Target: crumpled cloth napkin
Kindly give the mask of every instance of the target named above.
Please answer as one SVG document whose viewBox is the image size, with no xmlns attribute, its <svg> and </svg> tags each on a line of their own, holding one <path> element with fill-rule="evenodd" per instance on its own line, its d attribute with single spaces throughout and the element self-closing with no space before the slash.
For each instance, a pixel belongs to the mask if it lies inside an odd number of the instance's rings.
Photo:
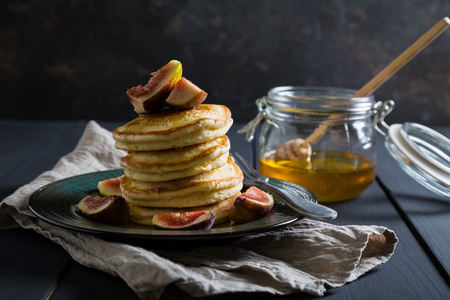
<svg viewBox="0 0 450 300">
<path fill-rule="evenodd" d="M 279 230 L 248 236 L 232 243 L 219 246 L 206 246 L 189 250 L 152 250 L 125 243 L 106 241 L 91 235 L 71 231 L 53 226 L 35 217 L 28 207 L 28 200 L 32 193 L 40 187 L 56 180 L 84 173 L 119 168 L 119 160 L 125 153 L 114 148 L 114 142 L 109 131 L 101 127 L 95 121 L 90 121 L 74 151 L 61 158 L 52 170 L 43 173 L 30 183 L 20 188 L 0 203 L 0 228 L 22 227 L 33 230 L 60 245 L 79 263 L 119 276 L 143 299 L 158 299 L 166 286 L 172 283 L 193 296 L 204 296 L 230 292 L 265 292 L 279 295 L 304 292 L 319 296 L 323 295 L 328 287 L 338 287 L 354 280 L 369 270 L 387 261 L 394 252 L 397 240 L 394 232 L 382 226 L 338 226 L 305 218 Z"/>
</svg>

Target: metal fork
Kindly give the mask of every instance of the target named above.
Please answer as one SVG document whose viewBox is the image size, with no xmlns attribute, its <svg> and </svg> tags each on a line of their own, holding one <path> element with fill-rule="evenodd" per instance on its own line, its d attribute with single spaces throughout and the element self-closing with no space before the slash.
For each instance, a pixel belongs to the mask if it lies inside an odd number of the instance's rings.
<svg viewBox="0 0 450 300">
<path fill-rule="evenodd" d="M 281 201 L 297 213 L 303 215 L 313 218 L 323 220 L 331 220 L 337 218 L 337 211 L 317 203 L 317 200 L 313 193 L 303 187 L 289 182 L 263 176 L 255 169 L 241 156 L 237 153 L 233 153 L 237 160 L 236 162 L 243 172 L 246 184 L 255 186 L 264 189 L 273 194 Z"/>
</svg>

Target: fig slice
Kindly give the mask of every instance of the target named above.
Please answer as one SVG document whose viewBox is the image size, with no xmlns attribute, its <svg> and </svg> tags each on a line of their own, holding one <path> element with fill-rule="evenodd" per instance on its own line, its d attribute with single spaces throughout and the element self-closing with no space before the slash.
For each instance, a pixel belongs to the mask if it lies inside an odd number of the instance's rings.
<svg viewBox="0 0 450 300">
<path fill-rule="evenodd" d="M 98 182 L 98 183 L 97 187 L 99 192 L 102 196 L 111 196 L 113 195 L 122 196 L 122 193 L 120 188 L 120 184 L 125 175 L 123 175 L 115 178 L 111 178 Z"/>
<path fill-rule="evenodd" d="M 236 198 L 233 209 L 230 214 L 230 219 L 237 223 L 244 223 L 256 220 L 264 216 L 271 211 L 274 205 L 274 201 L 273 196 L 261 190 L 254 186 L 251 186 L 243 193 Z"/>
<path fill-rule="evenodd" d="M 151 73 L 152 76 L 146 85 L 141 85 L 127 89 L 127 95 L 131 103 L 134 107 L 135 112 L 139 114 L 159 112 L 164 106 L 167 98 L 177 82 L 180 80 L 182 73 L 182 63 L 176 60 L 172 60 L 156 72 Z"/>
<path fill-rule="evenodd" d="M 177 83 L 171 92 L 169 96 L 166 101 L 166 105 L 172 109 L 181 110 L 186 110 L 191 109 L 196 107 L 203 102 L 204 102 L 208 94 L 193 83 L 184 77 L 182 77 Z"/>
<path fill-rule="evenodd" d="M 129 216 L 129 209 L 128 205 L 123 197 L 115 195 L 104 197 L 103 196 L 87 197 L 80 201 L 76 206 L 77 210 L 85 217 L 91 220 L 96 221 L 107 224 L 116 225 L 120 225 L 126 222 Z"/>
<path fill-rule="evenodd" d="M 214 222 L 215 217 L 213 213 L 209 211 L 203 210 L 204 211 L 199 211 L 180 213 L 168 213 L 158 214 L 153 216 L 152 225 L 156 228 L 161 229 L 184 230 L 191 230 L 210 229 Z"/>
</svg>

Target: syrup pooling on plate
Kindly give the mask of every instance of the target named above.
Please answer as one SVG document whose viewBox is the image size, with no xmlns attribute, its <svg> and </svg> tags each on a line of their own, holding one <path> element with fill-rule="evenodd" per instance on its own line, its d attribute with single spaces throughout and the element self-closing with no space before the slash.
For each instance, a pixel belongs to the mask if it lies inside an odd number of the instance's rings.
<svg viewBox="0 0 450 300">
<path fill-rule="evenodd" d="M 283 159 L 273 159 L 273 155 L 268 155 L 260 159 L 259 165 L 260 171 L 263 175 L 295 183 L 308 189 L 315 194 L 319 202 L 338 201 L 352 199 L 356 197 L 370 185 L 374 181 L 376 173 L 376 163 L 366 158 L 353 153 L 347 153 L 328 151 L 314 151 L 311 156 L 310 160 L 306 161 Z"/>
</svg>

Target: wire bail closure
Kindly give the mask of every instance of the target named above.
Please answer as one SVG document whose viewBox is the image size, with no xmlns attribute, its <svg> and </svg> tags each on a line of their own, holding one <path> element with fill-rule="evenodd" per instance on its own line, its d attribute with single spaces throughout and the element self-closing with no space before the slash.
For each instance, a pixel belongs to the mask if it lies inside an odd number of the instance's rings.
<svg viewBox="0 0 450 300">
<path fill-rule="evenodd" d="M 254 135 L 257 127 L 261 121 L 267 117 L 266 106 L 267 108 L 267 97 L 264 96 L 256 100 L 256 104 L 258 109 L 258 115 L 243 127 L 237 131 L 239 134 L 246 133 L 246 137 L 245 138 L 247 142 L 251 142 L 254 138 Z"/>
<path fill-rule="evenodd" d="M 386 138 L 388 134 L 386 132 L 390 131 L 389 130 L 389 125 L 384 121 L 385 117 L 391 113 L 394 108 L 395 104 L 393 100 L 387 100 L 383 102 L 380 101 L 376 103 L 375 102 L 374 108 L 376 111 L 373 121 L 374 128 L 384 137 Z M 379 128 L 378 125 L 379 123 L 383 128 L 383 129 Z M 384 128 L 385 131 L 383 131 Z"/>
</svg>

